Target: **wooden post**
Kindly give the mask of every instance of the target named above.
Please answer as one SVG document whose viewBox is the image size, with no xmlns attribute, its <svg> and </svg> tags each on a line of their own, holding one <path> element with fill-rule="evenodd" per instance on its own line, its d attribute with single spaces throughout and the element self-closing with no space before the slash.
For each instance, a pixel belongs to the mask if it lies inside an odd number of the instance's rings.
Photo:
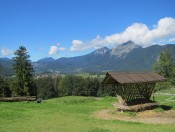
<svg viewBox="0 0 175 132">
<path fill-rule="evenodd" d="M 125 100 L 119 95 L 117 95 L 118 101 L 120 106 L 121 105 L 125 105 Z"/>
</svg>

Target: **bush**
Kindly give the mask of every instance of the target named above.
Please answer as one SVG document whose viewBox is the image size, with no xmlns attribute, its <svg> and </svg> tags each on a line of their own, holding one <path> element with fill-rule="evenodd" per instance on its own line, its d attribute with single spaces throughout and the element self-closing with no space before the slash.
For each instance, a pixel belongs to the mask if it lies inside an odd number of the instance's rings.
<svg viewBox="0 0 175 132">
<path fill-rule="evenodd" d="M 169 81 L 165 81 L 167 82 L 162 82 L 156 83 L 155 91 L 156 90 L 157 91 L 169 89 L 173 87 L 173 84 Z"/>
</svg>

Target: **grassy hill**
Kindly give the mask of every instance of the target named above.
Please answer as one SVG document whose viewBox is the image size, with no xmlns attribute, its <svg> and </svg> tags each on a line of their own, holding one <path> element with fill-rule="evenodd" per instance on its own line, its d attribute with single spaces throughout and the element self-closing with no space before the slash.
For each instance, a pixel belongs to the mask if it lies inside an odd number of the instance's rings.
<svg viewBox="0 0 175 132">
<path fill-rule="evenodd" d="M 116 98 L 112 97 L 97 98 L 93 97 L 82 97 L 68 96 L 70 97 L 65 97 L 52 99 L 43 101 L 42 103 L 38 104 L 34 102 L 15 102 L 11 103 L 5 102 L 0 102 L 0 131 L 3 132 L 7 131 L 20 132 L 33 132 L 37 131 L 46 132 L 76 132 L 112 132 L 121 131 L 119 132 L 132 131 L 137 132 L 144 131 L 165 132 L 163 131 L 170 132 L 175 130 L 175 125 L 161 124 L 149 124 L 133 122 L 105 119 L 96 118 L 93 114 L 95 112 L 106 109 L 113 109 L 112 103 L 116 101 Z M 164 97 L 157 95 L 157 99 L 163 102 L 166 98 L 170 98 L 167 95 Z M 173 109 L 175 108 L 174 104 Z M 175 97 L 174 100 L 175 102 Z"/>
</svg>

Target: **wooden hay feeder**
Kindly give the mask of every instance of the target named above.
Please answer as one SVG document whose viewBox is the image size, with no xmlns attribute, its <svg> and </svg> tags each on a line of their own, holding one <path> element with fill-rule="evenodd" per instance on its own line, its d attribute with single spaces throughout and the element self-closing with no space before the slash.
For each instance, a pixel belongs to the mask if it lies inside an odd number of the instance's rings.
<svg viewBox="0 0 175 132">
<path fill-rule="evenodd" d="M 165 80 L 165 78 L 156 73 L 145 72 L 141 73 L 119 73 L 115 72 L 113 73 L 107 73 L 105 78 L 102 82 L 102 84 L 107 85 L 105 84 L 111 85 L 115 87 L 117 92 L 118 104 L 114 106 L 116 106 L 118 110 L 127 111 L 140 111 L 148 109 L 150 109 L 159 105 L 157 102 L 151 100 L 150 98 L 154 91 L 155 86 L 156 82 L 166 81 Z"/>
</svg>

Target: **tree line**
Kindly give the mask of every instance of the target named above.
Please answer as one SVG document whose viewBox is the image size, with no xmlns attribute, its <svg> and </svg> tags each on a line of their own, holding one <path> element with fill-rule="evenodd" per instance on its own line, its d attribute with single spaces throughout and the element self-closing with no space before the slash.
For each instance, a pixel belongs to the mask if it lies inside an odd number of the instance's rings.
<svg viewBox="0 0 175 132">
<path fill-rule="evenodd" d="M 39 78 L 35 80 L 35 81 L 37 88 L 37 96 L 43 99 L 56 97 L 67 96 L 73 96 L 71 95 L 80 96 L 97 96 L 98 91 L 100 88 L 100 80 L 96 78 L 89 78 L 91 77 L 84 78 L 80 76 L 70 75 L 68 75 L 64 77 L 59 76 L 55 77 L 51 77 L 51 76 Z"/>
<path fill-rule="evenodd" d="M 101 83 L 102 78 L 92 77 L 85 77 L 74 75 L 67 75 L 63 77 L 61 76 L 52 77 L 54 76 L 41 77 L 35 78 L 33 82 L 33 85 L 36 89 L 36 94 L 32 94 L 31 96 L 37 96 L 37 98 L 46 99 L 58 97 L 67 96 L 96 96 L 94 97 L 101 96 L 106 96 L 110 95 L 111 96 L 115 96 L 115 91 L 114 87 L 108 86 L 108 88 L 104 87 Z M 0 97 L 6 97 L 17 96 L 21 96 L 17 90 L 16 91 L 15 83 L 14 83 L 16 79 L 11 77 L 12 78 L 4 78 L 0 77 Z"/>
</svg>

